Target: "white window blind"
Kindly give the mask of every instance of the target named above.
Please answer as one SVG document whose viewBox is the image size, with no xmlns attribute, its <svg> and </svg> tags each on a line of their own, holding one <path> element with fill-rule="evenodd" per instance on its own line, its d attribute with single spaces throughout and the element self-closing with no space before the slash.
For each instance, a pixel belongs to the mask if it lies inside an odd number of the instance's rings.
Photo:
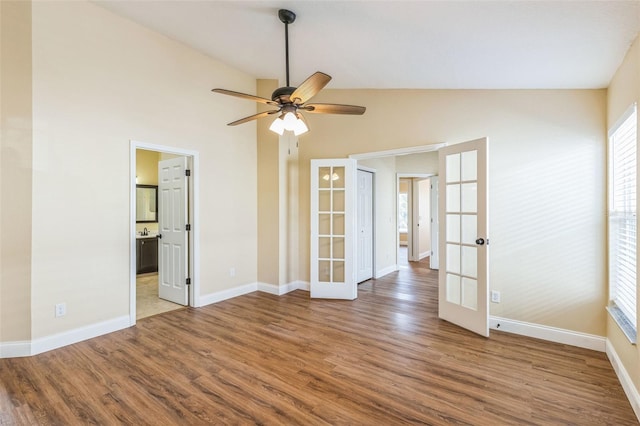
<svg viewBox="0 0 640 426">
<path fill-rule="evenodd" d="M 633 105 L 610 132 L 609 139 L 609 266 L 610 310 L 629 338 L 635 343 L 637 318 L 636 307 L 636 247 L 637 243 L 636 226 L 636 163 L 637 141 L 637 107 Z"/>
</svg>

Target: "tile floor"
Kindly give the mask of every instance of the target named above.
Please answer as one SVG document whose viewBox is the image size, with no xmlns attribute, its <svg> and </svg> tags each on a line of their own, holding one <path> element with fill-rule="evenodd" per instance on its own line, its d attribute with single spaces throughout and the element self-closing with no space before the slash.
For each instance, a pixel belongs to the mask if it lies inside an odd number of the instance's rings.
<svg viewBox="0 0 640 426">
<path fill-rule="evenodd" d="M 141 274 L 136 277 L 136 319 L 139 319 L 166 312 L 182 308 L 183 306 L 158 298 L 158 273 L 150 273 L 148 274 Z"/>
</svg>

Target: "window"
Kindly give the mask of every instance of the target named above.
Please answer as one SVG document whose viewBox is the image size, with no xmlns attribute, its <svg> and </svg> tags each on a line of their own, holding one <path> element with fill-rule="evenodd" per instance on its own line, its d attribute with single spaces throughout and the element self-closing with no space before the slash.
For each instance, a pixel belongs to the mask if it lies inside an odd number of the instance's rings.
<svg viewBox="0 0 640 426">
<path fill-rule="evenodd" d="M 637 319 L 636 306 L 636 190 L 637 114 L 635 103 L 623 116 L 610 132 L 609 137 L 609 209 L 609 289 L 610 295 L 609 311 L 630 340 L 635 344 Z"/>
</svg>

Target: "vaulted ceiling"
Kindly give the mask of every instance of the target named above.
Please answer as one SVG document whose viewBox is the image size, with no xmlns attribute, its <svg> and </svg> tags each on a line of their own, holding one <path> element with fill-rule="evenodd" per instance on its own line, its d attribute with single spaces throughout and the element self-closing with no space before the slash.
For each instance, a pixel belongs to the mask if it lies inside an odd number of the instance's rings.
<svg viewBox="0 0 640 426">
<path fill-rule="evenodd" d="M 278 20 L 277 11 L 283 7 L 297 13 L 297 20 L 289 26 L 292 85 L 297 85 L 314 71 L 322 71 L 334 77 L 328 88 L 432 88 L 436 89 L 605 88 L 640 30 L 640 0 L 624 0 L 486 1 L 482 0 L 446 1 L 197 1 L 174 0 L 170 1 L 95 1 L 101 6 L 195 48 L 210 56 L 256 77 L 285 80 L 284 25 Z"/>
</svg>

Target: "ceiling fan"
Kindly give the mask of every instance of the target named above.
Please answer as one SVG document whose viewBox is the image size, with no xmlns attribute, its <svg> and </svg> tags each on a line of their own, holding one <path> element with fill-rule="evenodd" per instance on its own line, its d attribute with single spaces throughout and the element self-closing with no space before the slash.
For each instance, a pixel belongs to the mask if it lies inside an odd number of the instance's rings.
<svg viewBox="0 0 640 426">
<path fill-rule="evenodd" d="M 293 131 L 296 136 L 305 133 L 308 129 L 301 111 L 320 114 L 337 114 L 360 115 L 364 114 L 366 108 L 361 106 L 319 103 L 306 103 L 326 86 L 331 79 L 329 75 L 318 71 L 309 77 L 297 88 L 290 86 L 289 67 L 288 25 L 294 22 L 296 17 L 295 13 L 282 8 L 278 13 L 279 20 L 285 24 L 286 81 L 286 86 L 276 89 L 272 94 L 271 100 L 256 96 L 219 88 L 211 89 L 214 92 L 237 97 L 269 105 L 277 109 L 262 112 L 228 123 L 230 127 L 272 115 L 278 115 L 270 127 L 271 130 L 281 135 L 287 130 Z"/>
</svg>

